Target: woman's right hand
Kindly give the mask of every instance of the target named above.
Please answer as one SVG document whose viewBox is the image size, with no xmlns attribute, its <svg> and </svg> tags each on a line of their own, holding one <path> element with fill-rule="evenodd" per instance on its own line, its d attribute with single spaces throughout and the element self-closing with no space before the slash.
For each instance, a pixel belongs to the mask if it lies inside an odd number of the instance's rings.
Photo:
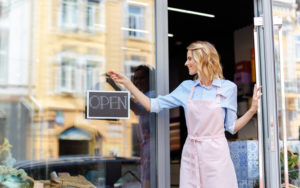
<svg viewBox="0 0 300 188">
<path fill-rule="evenodd" d="M 122 85 L 126 86 L 131 82 L 130 79 L 123 75 L 119 73 L 117 73 L 113 71 L 109 71 L 108 73 L 113 80 L 117 83 L 120 84 L 124 84 Z"/>
<path fill-rule="evenodd" d="M 113 71 L 109 71 L 108 73 L 113 80 L 117 83 L 119 84 L 123 84 L 131 93 L 131 94 L 135 96 L 136 100 L 142 104 L 147 111 L 150 111 L 151 103 L 150 98 L 148 97 L 143 93 L 132 83 L 130 79 L 123 75 L 119 73 L 117 73 Z"/>
</svg>

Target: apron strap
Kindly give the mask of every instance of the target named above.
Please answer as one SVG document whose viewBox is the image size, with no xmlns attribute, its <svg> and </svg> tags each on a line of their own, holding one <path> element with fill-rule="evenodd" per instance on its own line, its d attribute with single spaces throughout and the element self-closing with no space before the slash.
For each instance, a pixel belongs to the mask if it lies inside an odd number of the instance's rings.
<svg viewBox="0 0 300 188">
<path fill-rule="evenodd" d="M 192 88 L 188 99 L 191 100 L 193 95 L 195 86 L 192 87 Z"/>
</svg>

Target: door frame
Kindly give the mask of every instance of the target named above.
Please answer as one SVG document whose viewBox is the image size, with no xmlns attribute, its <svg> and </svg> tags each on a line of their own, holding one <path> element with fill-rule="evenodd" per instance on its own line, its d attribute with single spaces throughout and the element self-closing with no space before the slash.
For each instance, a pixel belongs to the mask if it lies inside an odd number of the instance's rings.
<svg viewBox="0 0 300 188">
<path fill-rule="evenodd" d="M 262 160 L 259 167 L 260 169 L 260 187 L 281 187 L 280 151 L 279 146 L 279 126 L 277 110 L 276 76 L 275 69 L 274 35 L 273 23 L 272 0 L 254 0 L 254 13 L 255 17 L 262 17 L 263 26 L 258 29 L 257 44 L 255 45 L 258 49 L 256 50 L 259 62 L 259 71 L 257 73 L 260 78 L 261 85 L 263 86 L 262 91 L 263 95 L 260 101 L 261 110 L 259 110 L 261 114 L 261 119 L 258 118 L 259 123 L 262 127 L 261 130 L 262 132 L 259 138 L 262 142 L 259 155 Z"/>
<path fill-rule="evenodd" d="M 254 0 L 255 16 L 262 16 L 264 24 L 263 28 L 258 36 L 260 51 L 259 57 L 260 61 L 260 75 L 263 95 L 261 101 L 261 112 L 262 114 L 261 125 L 264 125 L 262 129 L 262 138 L 263 143 L 261 153 L 263 159 L 261 168 L 263 173 L 260 176 L 260 187 L 281 187 L 280 162 L 279 137 L 276 98 L 277 100 L 276 89 L 275 64 L 274 40 L 272 4 L 272 0 Z M 155 27 L 156 61 L 156 87 L 157 95 L 169 94 L 169 69 L 168 46 L 168 0 L 155 0 Z M 170 156 L 169 125 L 169 112 L 165 110 L 158 114 L 156 122 L 156 152 L 157 162 L 156 166 L 157 188 L 163 188 L 170 187 Z M 151 185 L 156 186 L 152 182 Z"/>
<path fill-rule="evenodd" d="M 168 26 L 168 0 L 155 0 L 155 26 L 156 64 L 156 79 L 155 83 L 157 95 L 165 95 L 169 93 L 169 65 Z M 156 154 L 157 158 L 156 169 L 156 181 L 157 185 L 153 182 L 151 182 L 151 188 L 165 188 L 170 187 L 170 143 L 169 132 L 170 134 L 169 125 L 169 110 L 164 110 L 157 114 L 156 125 Z"/>
</svg>

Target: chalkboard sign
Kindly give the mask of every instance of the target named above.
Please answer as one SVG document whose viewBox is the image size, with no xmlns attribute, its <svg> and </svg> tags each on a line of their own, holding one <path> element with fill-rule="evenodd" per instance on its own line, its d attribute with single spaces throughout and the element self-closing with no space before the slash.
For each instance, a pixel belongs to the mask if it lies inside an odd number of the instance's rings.
<svg viewBox="0 0 300 188">
<path fill-rule="evenodd" d="M 86 105 L 87 103 L 86 114 L 86 118 L 89 119 L 129 119 L 130 115 L 130 93 L 127 91 L 95 91 L 89 90 L 91 91 L 87 91 L 87 97 Z"/>
</svg>

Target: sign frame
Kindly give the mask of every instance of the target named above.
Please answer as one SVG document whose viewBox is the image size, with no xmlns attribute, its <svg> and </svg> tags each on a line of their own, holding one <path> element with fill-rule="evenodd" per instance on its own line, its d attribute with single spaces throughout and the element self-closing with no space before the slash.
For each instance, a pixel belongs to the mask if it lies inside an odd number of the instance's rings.
<svg viewBox="0 0 300 188">
<path fill-rule="evenodd" d="M 87 90 L 86 93 L 86 109 L 85 111 L 86 119 L 95 120 L 111 120 L 126 119 L 130 119 L 130 97 L 131 95 L 129 91 L 114 91 L 98 90 Z M 127 117 L 113 117 L 115 116 L 107 117 L 90 117 L 89 114 L 89 96 L 90 92 L 105 93 L 127 93 L 128 97 L 127 102 L 128 106 L 128 110 Z"/>
</svg>

